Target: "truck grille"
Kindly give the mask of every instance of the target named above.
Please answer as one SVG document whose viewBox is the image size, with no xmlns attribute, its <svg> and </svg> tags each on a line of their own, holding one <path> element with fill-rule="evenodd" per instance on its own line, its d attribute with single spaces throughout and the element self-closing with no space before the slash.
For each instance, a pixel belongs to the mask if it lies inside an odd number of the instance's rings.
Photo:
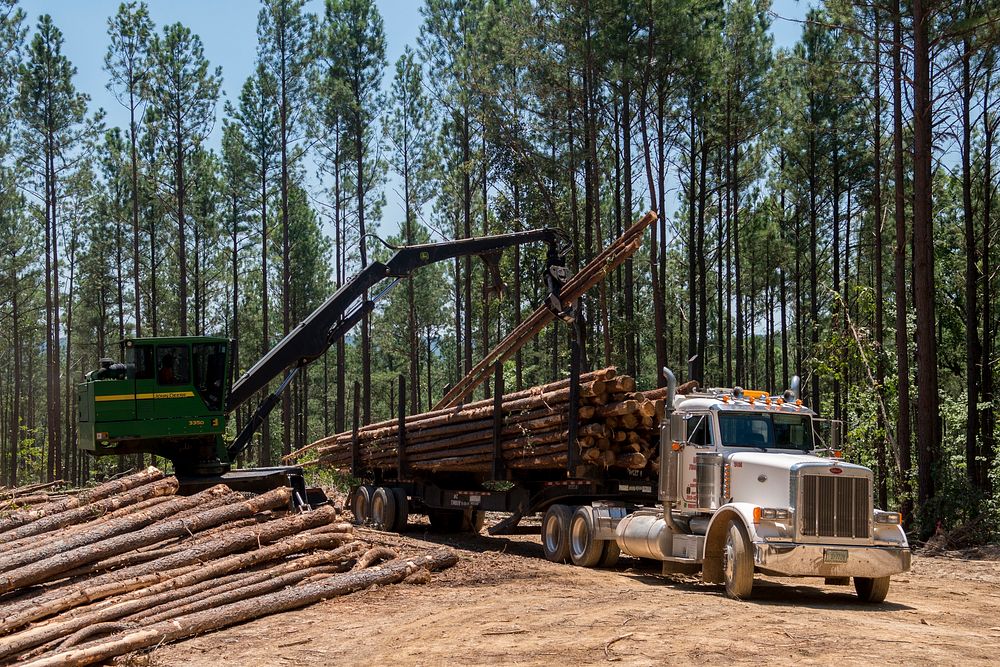
<svg viewBox="0 0 1000 667">
<path fill-rule="evenodd" d="M 801 534 L 805 536 L 847 538 L 868 538 L 870 533 L 870 480 L 865 477 L 840 477 L 821 475 L 806 475 L 801 478 L 802 488 L 799 525 Z"/>
</svg>

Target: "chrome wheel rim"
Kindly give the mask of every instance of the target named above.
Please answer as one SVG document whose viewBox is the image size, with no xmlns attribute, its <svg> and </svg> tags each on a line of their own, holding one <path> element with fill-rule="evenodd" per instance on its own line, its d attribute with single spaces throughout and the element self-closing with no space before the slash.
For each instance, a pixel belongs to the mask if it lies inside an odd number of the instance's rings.
<svg viewBox="0 0 1000 667">
<path fill-rule="evenodd" d="M 549 518 L 545 523 L 545 544 L 546 548 L 549 553 L 555 553 L 558 548 L 560 535 L 558 518 L 554 514 L 549 516 Z"/>
<path fill-rule="evenodd" d="M 575 518 L 571 524 L 570 541 L 572 554 L 578 558 L 585 552 L 589 539 L 589 531 L 584 520 Z"/>
<path fill-rule="evenodd" d="M 727 583 L 733 581 L 734 577 L 734 572 L 735 550 L 732 535 L 729 535 L 726 542 L 722 555 L 723 561 L 723 571 Z"/>
</svg>

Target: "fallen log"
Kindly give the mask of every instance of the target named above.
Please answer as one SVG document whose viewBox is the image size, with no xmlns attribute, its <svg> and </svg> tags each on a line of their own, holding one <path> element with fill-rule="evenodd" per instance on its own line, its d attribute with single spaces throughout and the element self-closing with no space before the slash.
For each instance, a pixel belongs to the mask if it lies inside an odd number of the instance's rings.
<svg viewBox="0 0 1000 667">
<path fill-rule="evenodd" d="M 104 574 L 84 581 L 67 584 L 20 603 L 2 608 L 3 615 L 0 619 L 0 634 L 12 631 L 26 624 L 69 609 L 162 582 L 196 568 L 200 568 L 202 563 L 264 544 L 269 544 L 293 534 L 332 523 L 336 518 L 336 509 L 326 506 L 310 512 L 279 518 L 262 525 L 202 540 L 197 539 L 182 551 L 118 571 Z"/>
<path fill-rule="evenodd" d="M 119 600 L 92 611 L 79 614 L 61 622 L 50 622 L 14 635 L 0 639 L 0 659 L 16 655 L 57 638 L 71 634 L 90 625 L 119 620 L 176 599 L 179 595 L 183 596 L 188 587 L 208 581 L 213 582 L 221 576 L 295 553 L 317 548 L 326 549 L 340 545 L 349 538 L 349 534 L 322 534 L 309 536 L 296 536 L 270 546 L 238 556 L 210 562 L 205 566 L 155 585 L 122 596 Z"/>
<path fill-rule="evenodd" d="M 33 667 L 52 667 L 58 665 L 87 665 L 137 650 L 223 628 L 267 615 L 296 609 L 326 599 L 355 592 L 376 585 L 383 586 L 401 581 L 420 569 L 437 570 L 453 566 L 459 558 L 452 550 L 441 549 L 423 556 L 393 561 L 376 568 L 346 573 L 261 596 L 224 605 L 216 608 L 174 618 L 139 629 L 39 658 L 28 663 Z"/>
<path fill-rule="evenodd" d="M 138 473 L 104 483 L 94 488 L 85 490 L 74 496 L 69 496 L 56 502 L 48 503 L 36 509 L 17 512 L 0 519 L 0 534 L 40 518 L 92 503 L 119 493 L 123 493 L 137 487 L 155 481 L 164 477 L 163 472 L 156 468 L 151 467 Z"/>
<path fill-rule="evenodd" d="M 227 522 L 253 515 L 261 511 L 289 505 L 292 492 L 287 488 L 279 488 L 259 496 L 207 511 L 187 518 L 161 522 L 126 535 L 119 535 L 99 542 L 87 544 L 72 550 L 0 574 L 0 593 L 50 580 L 63 572 L 143 546 L 156 543 L 166 539 L 187 533 L 191 534 Z M 202 493 L 225 491 L 230 492 L 227 488 L 214 487 Z"/>
<path fill-rule="evenodd" d="M 3 536 L 5 541 L 0 547 L 0 551 L 10 550 L 14 541 L 54 530 L 66 526 L 94 520 L 108 513 L 127 507 L 133 507 L 139 502 L 174 495 L 179 487 L 176 478 L 172 477 L 140 486 L 134 489 L 70 510 L 42 518 L 6 532 Z"/>
</svg>

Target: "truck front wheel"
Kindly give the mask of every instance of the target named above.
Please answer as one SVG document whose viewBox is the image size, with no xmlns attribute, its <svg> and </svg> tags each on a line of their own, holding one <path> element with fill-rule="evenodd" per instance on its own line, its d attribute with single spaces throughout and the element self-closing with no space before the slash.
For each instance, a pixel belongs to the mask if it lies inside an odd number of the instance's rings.
<svg viewBox="0 0 1000 667">
<path fill-rule="evenodd" d="M 859 599 L 864 602 L 869 603 L 880 603 L 884 601 L 887 595 L 890 584 L 890 576 L 876 578 L 854 577 L 854 586 Z"/>
<path fill-rule="evenodd" d="M 727 596 L 736 599 L 745 599 L 750 597 L 753 585 L 754 567 L 750 548 L 749 539 L 743 526 L 738 520 L 734 519 L 729 522 L 726 542 L 722 554 L 722 566 Z"/>
<path fill-rule="evenodd" d="M 553 562 L 563 563 L 568 561 L 570 557 L 569 532 L 572 515 L 572 507 L 557 504 L 549 507 L 543 516 L 541 534 L 543 550 L 546 558 Z"/>
</svg>

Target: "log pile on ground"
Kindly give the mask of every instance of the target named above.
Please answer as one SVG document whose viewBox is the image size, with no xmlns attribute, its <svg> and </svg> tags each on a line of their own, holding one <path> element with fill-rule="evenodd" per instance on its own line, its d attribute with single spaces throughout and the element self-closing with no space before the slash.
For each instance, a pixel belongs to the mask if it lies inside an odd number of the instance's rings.
<svg viewBox="0 0 1000 667">
<path fill-rule="evenodd" d="M 335 508 L 327 506 L 305 513 L 290 510 L 290 490 L 281 488 L 248 498 L 220 485 L 191 496 L 177 496 L 178 480 L 152 468 L 87 490 L 0 514 L 0 665 L 16 661 L 34 665 L 74 665 L 89 664 L 360 590 L 401 581 L 415 574 L 451 566 L 458 559 L 450 550 L 401 555 L 363 540 L 348 523 L 338 522 Z"/>
<path fill-rule="evenodd" d="M 581 375 L 580 389 L 578 442 L 581 462 L 607 468 L 615 467 L 633 470 L 655 469 L 658 440 L 659 416 L 663 414 L 664 391 L 637 392 L 634 379 L 610 367 Z M 493 456 L 494 400 L 489 399 L 463 405 L 405 417 L 405 461 L 410 470 L 487 472 L 491 469 Z M 505 466 L 510 469 L 562 468 L 567 465 L 568 449 L 569 379 L 503 395 L 501 444 Z M 357 435 L 359 462 L 364 469 L 394 469 L 398 464 L 399 422 L 392 420 L 359 428 Z M 318 441 L 306 449 L 317 449 L 319 464 L 342 469 L 351 467 L 354 432 L 345 432 Z"/>
</svg>

